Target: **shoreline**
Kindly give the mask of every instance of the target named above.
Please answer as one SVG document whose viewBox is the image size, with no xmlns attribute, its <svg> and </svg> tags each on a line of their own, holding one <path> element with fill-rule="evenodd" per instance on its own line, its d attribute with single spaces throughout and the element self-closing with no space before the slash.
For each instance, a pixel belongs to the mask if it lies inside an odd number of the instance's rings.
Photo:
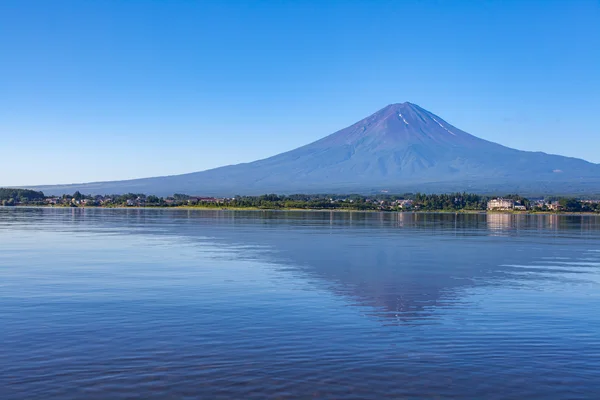
<svg viewBox="0 0 600 400">
<path fill-rule="evenodd" d="M 288 211 L 297 212 L 335 212 L 346 213 L 350 212 L 371 213 L 384 213 L 437 214 L 467 214 L 474 215 L 478 214 L 493 215 L 553 215 L 576 216 L 600 216 L 599 212 L 558 212 L 542 211 L 538 212 L 532 211 L 505 211 L 483 210 L 408 210 L 404 211 L 398 210 L 369 210 L 347 209 L 314 209 L 292 208 L 269 208 L 247 207 L 225 207 L 221 208 L 215 207 L 182 206 L 166 207 L 162 206 L 140 207 L 113 207 L 91 206 L 84 207 L 50 206 L 17 205 L 15 206 L 0 206 L 7 209 L 16 208 L 53 209 L 87 209 L 142 210 L 176 210 L 199 211 L 251 211 L 255 212 L 259 211 L 280 212 Z"/>
</svg>

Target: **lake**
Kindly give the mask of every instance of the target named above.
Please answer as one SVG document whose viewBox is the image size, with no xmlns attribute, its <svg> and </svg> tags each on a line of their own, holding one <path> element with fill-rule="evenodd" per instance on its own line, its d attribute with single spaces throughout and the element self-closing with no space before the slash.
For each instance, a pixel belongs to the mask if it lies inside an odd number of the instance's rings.
<svg viewBox="0 0 600 400">
<path fill-rule="evenodd" d="M 339 212 L 196 211 L 192 210 L 0 208 L 0 399 L 22 399 L 229 398 L 372 399 L 395 398 L 428 399 L 600 399 L 600 216 L 375 213 Z"/>
</svg>

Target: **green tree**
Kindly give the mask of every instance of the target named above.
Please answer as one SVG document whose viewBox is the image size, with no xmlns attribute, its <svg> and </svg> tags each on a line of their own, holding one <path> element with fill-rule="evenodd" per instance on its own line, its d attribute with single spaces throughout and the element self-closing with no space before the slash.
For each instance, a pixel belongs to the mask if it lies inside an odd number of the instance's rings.
<svg viewBox="0 0 600 400">
<path fill-rule="evenodd" d="M 146 199 L 147 202 L 151 204 L 158 204 L 160 203 L 160 199 L 157 196 L 153 195 L 149 195 Z"/>
<path fill-rule="evenodd" d="M 560 198 L 559 203 L 560 207 L 565 211 L 574 212 L 578 212 L 582 210 L 582 205 L 580 201 L 574 198 Z"/>
</svg>

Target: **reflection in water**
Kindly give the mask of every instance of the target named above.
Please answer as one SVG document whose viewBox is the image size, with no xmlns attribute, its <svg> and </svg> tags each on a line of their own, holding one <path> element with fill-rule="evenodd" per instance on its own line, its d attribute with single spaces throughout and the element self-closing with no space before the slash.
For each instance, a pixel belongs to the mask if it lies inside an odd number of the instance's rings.
<svg viewBox="0 0 600 400">
<path fill-rule="evenodd" d="M 515 217 L 514 215 L 506 214 L 487 214 L 486 218 L 488 229 L 495 234 L 500 234 L 498 235 L 506 234 L 511 227 L 512 222 L 514 221 Z"/>
<path fill-rule="evenodd" d="M 276 249 L 288 270 L 290 265 L 305 275 L 324 281 L 334 293 L 354 298 L 359 304 L 372 307 L 376 315 L 402 322 L 414 322 L 419 319 L 432 320 L 435 308 L 452 306 L 459 303 L 467 290 L 477 285 L 495 285 L 513 279 L 513 270 L 502 266 L 517 262 L 533 263 L 554 253 L 577 257 L 580 253 L 565 251 L 561 246 L 567 246 L 569 229 L 578 235 L 587 229 L 596 236 L 600 227 L 597 219 L 592 218 L 584 225 L 579 217 L 568 219 L 562 224 L 564 238 L 555 239 L 541 247 L 528 241 L 528 235 L 539 236 L 538 218 L 542 220 L 542 229 L 547 229 L 557 216 L 550 216 L 544 224 L 545 216 L 529 218 L 505 214 L 480 215 L 432 214 L 378 214 L 378 218 L 370 221 L 380 226 L 375 234 L 369 230 L 347 233 L 343 229 L 327 236 L 303 233 L 287 234 L 285 240 L 269 235 L 253 238 L 243 238 Z M 547 280 L 565 278 L 540 269 L 539 274 L 523 278 L 518 285 L 523 285 L 527 279 L 543 278 Z M 488 235 L 515 236 L 514 242 L 481 241 Z M 369 219 L 370 215 L 364 213 L 354 219 L 348 218 L 352 225 Z M 479 229 L 485 224 L 487 231 Z"/>
<path fill-rule="evenodd" d="M 595 398 L 599 392 L 600 316 L 598 308 L 600 276 L 600 218 L 592 216 L 327 212 L 253 212 L 174 210 L 0 209 L 0 318 L 3 322 L 0 338 L 6 345 L 0 355 L 0 386 L 2 398 L 319 398 Z"/>
<path fill-rule="evenodd" d="M 511 214 L 399 213 L 265 211 L 183 210 L 150 210 L 140 209 L 102 210 L 73 208 L 68 210 L 28 209 L 20 213 L 4 212 L 2 223 L 39 225 L 40 220 L 54 227 L 58 222 L 69 230 L 103 226 L 110 229 L 113 224 L 137 234 L 171 236 L 190 241 L 209 238 L 216 244 L 229 248 L 248 246 L 263 249 L 262 253 L 252 252 L 251 257 L 281 265 L 283 270 L 301 272 L 304 276 L 321 281 L 334 293 L 352 298 L 358 304 L 371 307 L 376 315 L 406 322 L 416 319 L 431 319 L 435 307 L 449 307 L 458 302 L 468 288 L 478 285 L 497 284 L 499 279 L 511 278 L 515 272 L 504 266 L 524 261 L 528 263 L 561 251 L 573 236 L 590 235 L 597 238 L 600 227 L 600 218 L 592 216 L 520 215 Z M 548 241 L 541 247 L 528 241 L 528 237 L 541 237 Z M 514 237 L 511 241 L 482 240 L 486 237 Z M 242 252 L 237 257 L 250 257 Z"/>
</svg>

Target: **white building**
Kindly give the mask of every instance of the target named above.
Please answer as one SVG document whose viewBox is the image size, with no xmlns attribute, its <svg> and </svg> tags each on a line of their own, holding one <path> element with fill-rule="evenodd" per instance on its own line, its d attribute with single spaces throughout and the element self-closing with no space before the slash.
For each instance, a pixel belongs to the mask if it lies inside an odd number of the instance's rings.
<svg viewBox="0 0 600 400">
<path fill-rule="evenodd" d="M 488 202 L 487 207 L 488 210 L 513 210 L 515 207 L 515 203 L 513 200 L 509 199 L 497 198 L 498 199 L 493 199 Z"/>
</svg>

